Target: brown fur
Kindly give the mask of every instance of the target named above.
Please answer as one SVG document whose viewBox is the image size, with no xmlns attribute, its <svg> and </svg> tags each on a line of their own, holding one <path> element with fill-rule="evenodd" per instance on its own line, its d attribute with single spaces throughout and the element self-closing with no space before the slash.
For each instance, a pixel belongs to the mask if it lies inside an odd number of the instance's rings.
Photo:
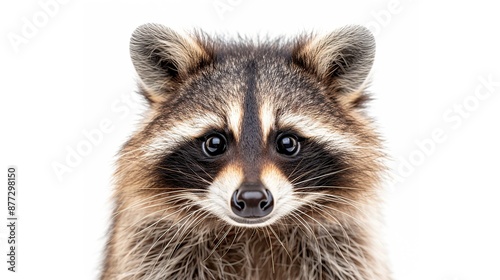
<svg viewBox="0 0 500 280">
<path fill-rule="evenodd" d="M 294 41 L 246 42 L 240 43 L 223 41 L 200 35 L 188 40 L 169 29 L 158 25 L 144 25 L 134 33 L 131 45 L 132 57 L 140 78 L 143 93 L 151 104 L 151 110 L 144 124 L 123 147 L 117 164 L 115 198 L 116 203 L 102 279 L 352 279 L 389 280 L 390 276 L 377 233 L 378 225 L 379 184 L 383 154 L 378 136 L 374 131 L 370 120 L 362 110 L 367 97 L 364 87 L 374 57 L 374 40 L 367 30 L 359 27 L 347 27 L 323 37 L 303 36 Z M 169 139 L 185 139 L 180 136 L 208 123 L 231 134 L 236 124 L 223 121 L 235 105 L 247 112 L 254 106 L 268 109 L 276 119 L 270 123 L 269 137 L 297 121 L 297 126 L 304 125 L 303 134 L 323 130 L 332 137 L 340 137 L 336 142 L 323 133 L 308 136 L 309 141 L 322 149 L 299 163 L 291 171 L 289 165 L 264 147 L 275 143 L 262 138 L 260 147 L 244 143 L 248 115 L 243 114 L 241 139 L 235 137 L 237 144 L 224 163 L 214 164 L 213 170 L 182 173 L 184 179 L 206 187 L 185 187 L 166 181 L 160 174 L 165 160 L 185 143 L 169 144 Z M 294 188 L 294 200 L 305 202 L 270 225 L 251 228 L 229 224 L 214 212 L 208 196 L 213 178 L 247 178 L 268 172 L 278 182 L 289 180 Z M 308 178 L 309 170 L 327 178 L 332 185 L 316 184 L 317 178 Z M 333 168 L 330 159 L 336 164 L 333 172 L 325 173 L 319 169 Z M 253 147 L 257 147 L 253 156 L 241 154 Z M 246 106 L 249 93 L 254 97 L 252 105 Z M 205 133 L 188 136 L 195 139 Z M 295 118 L 298 114 L 309 118 Z M 171 159 L 165 164 L 173 164 Z"/>
</svg>

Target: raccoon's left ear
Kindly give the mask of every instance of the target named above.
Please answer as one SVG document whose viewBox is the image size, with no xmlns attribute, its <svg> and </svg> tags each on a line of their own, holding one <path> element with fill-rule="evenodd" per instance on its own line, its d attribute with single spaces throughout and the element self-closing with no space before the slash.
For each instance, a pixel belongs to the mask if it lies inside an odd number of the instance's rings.
<svg viewBox="0 0 500 280">
<path fill-rule="evenodd" d="M 336 94 L 340 94 L 347 102 L 356 103 L 361 101 L 357 99 L 362 99 L 362 88 L 365 82 L 373 64 L 375 52 L 375 41 L 373 35 L 367 28 L 360 26 L 346 26 L 331 33 L 325 36 L 317 37 L 305 42 L 299 42 L 294 51 L 294 62 L 298 65 L 316 76 Z"/>
<path fill-rule="evenodd" d="M 211 61 L 211 56 L 208 51 L 197 39 L 181 35 L 169 28 L 159 24 L 145 24 L 137 28 L 133 33 L 130 42 L 130 52 L 133 64 L 141 80 L 142 91 L 146 98 L 152 103 L 156 103 L 166 101 L 174 96 L 175 92 L 186 79 Z"/>
</svg>

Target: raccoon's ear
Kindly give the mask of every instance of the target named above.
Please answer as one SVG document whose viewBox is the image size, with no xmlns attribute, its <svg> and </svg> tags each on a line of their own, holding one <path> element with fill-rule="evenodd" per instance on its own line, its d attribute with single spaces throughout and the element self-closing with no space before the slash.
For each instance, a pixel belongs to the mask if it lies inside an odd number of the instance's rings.
<svg viewBox="0 0 500 280">
<path fill-rule="evenodd" d="M 142 91 L 145 96 L 151 103 L 169 100 L 173 93 L 184 80 L 209 62 L 211 58 L 208 52 L 198 40 L 182 36 L 169 28 L 159 24 L 146 24 L 139 27 L 133 32 L 130 43 L 130 52 L 133 64 L 139 76 L 142 83 Z"/>
<path fill-rule="evenodd" d="M 303 68 L 316 76 L 336 93 L 342 93 L 347 98 L 348 93 L 360 93 L 363 85 L 370 71 L 373 64 L 375 52 L 375 41 L 373 35 L 367 28 L 360 26 L 346 26 L 324 36 L 314 38 L 305 42 L 299 43 L 294 51 L 294 62 Z M 357 98 L 352 96 L 348 98 L 354 102 Z"/>
</svg>

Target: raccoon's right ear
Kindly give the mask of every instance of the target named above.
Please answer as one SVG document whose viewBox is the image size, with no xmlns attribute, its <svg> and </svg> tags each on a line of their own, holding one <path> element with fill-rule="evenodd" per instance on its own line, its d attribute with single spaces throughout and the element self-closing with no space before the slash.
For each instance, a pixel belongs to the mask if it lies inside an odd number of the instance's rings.
<svg viewBox="0 0 500 280">
<path fill-rule="evenodd" d="M 140 78 L 142 86 L 142 91 L 145 96 L 151 103 L 162 102 L 170 99 L 177 88 L 191 75 L 205 65 L 211 60 L 211 56 L 198 40 L 182 36 L 169 28 L 159 24 L 145 24 L 137 28 L 133 33 L 130 42 L 130 52 L 133 64 Z"/>
</svg>

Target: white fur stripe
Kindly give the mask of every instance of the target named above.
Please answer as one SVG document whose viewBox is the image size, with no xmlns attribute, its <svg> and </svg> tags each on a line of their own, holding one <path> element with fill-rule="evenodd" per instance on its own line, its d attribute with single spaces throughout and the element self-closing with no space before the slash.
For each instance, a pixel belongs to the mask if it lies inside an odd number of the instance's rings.
<svg viewBox="0 0 500 280">
<path fill-rule="evenodd" d="M 259 111 L 259 117 L 260 119 L 263 138 L 264 143 L 266 143 L 268 138 L 269 134 L 274 127 L 275 123 L 275 115 L 273 106 L 267 102 L 261 106 L 261 107 Z"/>
<path fill-rule="evenodd" d="M 147 144 L 144 147 L 146 159 L 160 155 L 166 155 L 182 143 L 202 136 L 208 129 L 215 128 L 224 128 L 224 120 L 215 114 L 205 113 L 205 114 L 192 117 L 192 118 L 175 123 L 166 130 L 162 131 Z"/>
<path fill-rule="evenodd" d="M 233 132 L 234 137 L 236 141 L 239 141 L 241 132 L 241 128 L 243 116 L 243 111 L 240 105 L 238 104 L 231 104 L 229 110 L 227 123 L 228 121 L 229 130 Z"/>
<path fill-rule="evenodd" d="M 321 120 L 311 118 L 311 117 L 300 115 L 292 115 L 288 114 L 280 117 L 278 126 L 283 127 L 290 127 L 301 133 L 304 137 L 311 138 L 318 142 L 326 144 L 326 147 L 330 147 L 334 151 L 352 151 L 357 149 L 356 143 L 358 142 L 355 136 L 344 132 L 335 131 L 331 129 L 331 125 L 323 124 Z"/>
</svg>

